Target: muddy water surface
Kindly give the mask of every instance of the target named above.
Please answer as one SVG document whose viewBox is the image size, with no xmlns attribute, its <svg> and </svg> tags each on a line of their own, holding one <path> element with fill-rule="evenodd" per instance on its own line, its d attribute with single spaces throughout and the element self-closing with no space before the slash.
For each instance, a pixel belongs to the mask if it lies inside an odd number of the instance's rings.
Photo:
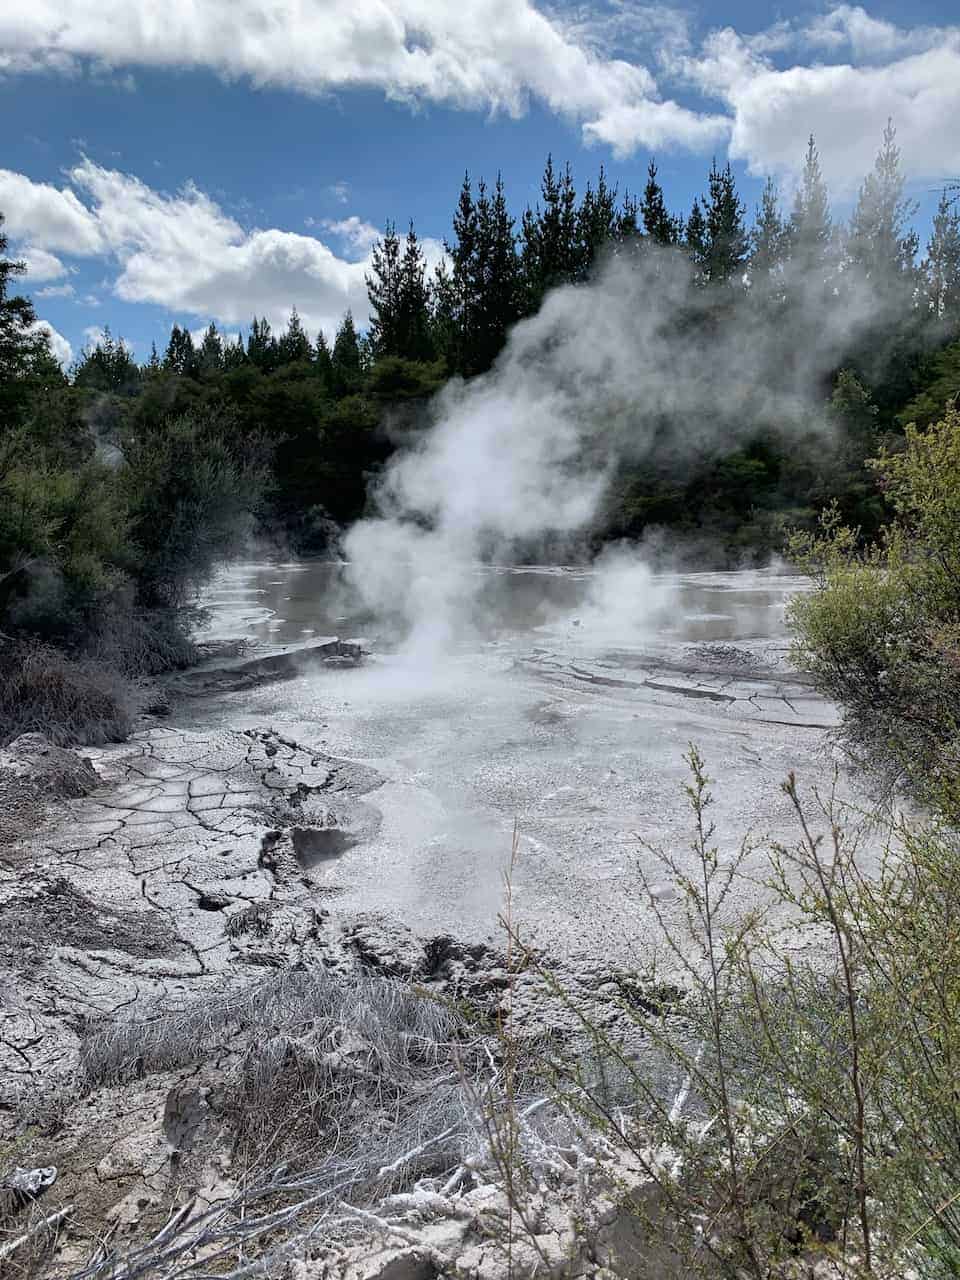
<svg viewBox="0 0 960 1280">
<path fill-rule="evenodd" d="M 242 637 L 266 650 L 290 649 L 335 635 L 367 639 L 371 658 L 357 669 L 311 669 L 293 680 L 194 704 L 189 712 L 197 726 L 264 726 L 376 767 L 388 780 L 371 798 L 384 815 L 379 834 L 319 863 L 313 874 L 342 909 L 383 909 L 424 932 L 484 936 L 496 931 L 514 822 L 521 833 L 514 908 L 544 940 L 557 947 L 636 950 L 651 923 L 637 888 L 637 865 L 658 881 L 658 893 L 668 902 L 676 889 L 642 842 L 662 845 L 686 859 L 690 826 L 682 794 L 685 748 L 694 741 L 706 758 L 714 784 L 717 839 L 723 857 L 730 855 L 748 829 L 783 839 L 793 832 L 779 782 L 793 768 L 805 786 L 829 785 L 835 768 L 827 731 L 836 712 L 788 667 L 785 604 L 801 582 L 769 572 L 668 575 L 653 578 L 635 600 L 611 600 L 588 571 L 538 567 L 478 570 L 470 623 L 444 655 L 404 642 L 387 621 L 364 614 L 344 587 L 340 568 L 325 564 L 249 563 L 225 569 L 206 595 L 209 638 Z M 745 878 L 740 896 L 745 903 L 758 891 Z"/>
</svg>

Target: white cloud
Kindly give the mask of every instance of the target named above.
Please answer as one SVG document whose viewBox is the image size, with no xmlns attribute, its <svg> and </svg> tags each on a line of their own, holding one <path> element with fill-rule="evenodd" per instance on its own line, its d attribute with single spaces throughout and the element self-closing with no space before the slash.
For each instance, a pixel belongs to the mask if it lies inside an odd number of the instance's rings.
<svg viewBox="0 0 960 1280">
<path fill-rule="evenodd" d="M 330 186 L 328 189 L 329 194 L 339 203 L 344 204 L 348 202 L 350 191 L 350 185 L 345 181 L 338 181 Z"/>
<path fill-rule="evenodd" d="M 745 162 L 753 173 L 796 172 L 810 132 L 817 138 L 825 176 L 835 194 L 851 195 L 872 166 L 886 119 L 892 117 L 897 128 L 904 172 L 911 178 L 938 180 L 960 172 L 960 29 L 941 28 L 934 43 L 929 33 L 900 32 L 886 24 L 862 21 L 863 11 L 843 7 L 817 28 L 857 34 L 858 47 L 876 57 L 886 48 L 893 56 L 884 62 L 775 66 L 760 41 L 748 40 L 729 28 L 709 36 L 698 55 L 679 57 L 672 67 L 702 92 L 722 101 L 734 116 L 728 155 Z M 933 45 L 918 52 L 901 52 L 914 46 Z M 798 40 L 806 40 L 807 32 L 798 32 Z"/>
<path fill-rule="evenodd" d="M 362 325 L 368 312 L 364 273 L 370 268 L 368 255 L 356 262 L 340 257 L 319 238 L 276 229 L 246 230 L 192 183 L 173 195 L 157 191 L 135 177 L 99 166 L 86 158 L 68 174 L 74 188 L 58 189 L 9 171 L 0 171 L 0 207 L 5 209 L 11 229 L 32 225 L 36 249 L 63 246 L 72 227 L 78 234 L 70 246 L 74 254 L 110 258 L 120 268 L 112 284 L 113 292 L 125 301 L 154 303 L 175 312 L 188 312 L 230 326 L 249 324 L 252 314 L 265 315 L 275 327 L 283 327 L 294 304 L 311 333 L 321 327 L 332 334 L 348 306 Z M 358 244 L 378 232 L 355 219 L 346 221 Z M 430 262 L 436 261 L 443 248 L 427 240 L 424 247 Z M 92 294 L 83 301 L 97 305 Z"/>
<path fill-rule="evenodd" d="M 138 178 L 82 160 L 68 175 L 78 193 L 35 184 L 20 174 L 9 174 L 6 186 L 11 223 L 21 224 L 33 208 L 68 209 L 86 232 L 86 255 L 112 259 L 119 271 L 109 286 L 123 301 L 153 303 L 173 312 L 187 312 L 225 326 L 248 325 L 253 315 L 265 316 L 275 328 L 283 328 L 294 305 L 308 331 L 333 333 L 348 307 L 362 326 L 369 312 L 364 275 L 370 270 L 370 246 L 381 232 L 355 216 L 330 225 L 361 255 L 356 259 L 339 256 L 320 238 L 277 229 L 245 229 L 193 183 L 173 195 L 156 191 Z M 37 225 L 37 246 L 45 249 L 44 232 L 57 242 L 63 233 L 60 223 L 51 218 Z M 428 238 L 420 241 L 429 270 L 444 256 L 443 244 Z M 89 294 L 82 301 L 96 306 L 97 298 Z"/>
<path fill-rule="evenodd" d="M 0 69 L 77 71 L 85 63 L 115 67 L 211 68 L 228 79 L 245 78 L 257 86 L 280 86 L 313 95 L 350 87 L 378 88 L 397 101 L 430 102 L 520 116 L 533 98 L 554 112 L 582 124 L 587 139 L 607 141 L 621 152 L 645 145 L 702 145 L 723 135 L 723 122 L 672 103 L 659 113 L 657 82 L 644 66 L 605 54 L 600 42 L 524 0 L 350 0 L 168 0 L 161 8 L 122 0 L 5 0 L 0 17 Z"/>
<path fill-rule="evenodd" d="M 15 257 L 25 262 L 27 270 L 27 275 L 31 283 L 62 278 L 68 273 L 68 269 L 57 256 L 33 245 L 26 245 L 15 252 Z"/>
<path fill-rule="evenodd" d="M 856 61 L 879 59 L 884 60 L 910 53 L 922 52 L 935 47 L 942 41 L 943 29 L 927 27 L 903 29 L 888 21 L 872 18 L 863 7 L 842 4 L 817 18 L 802 30 L 801 37 L 805 43 L 832 51 L 849 49 Z"/>
<path fill-rule="evenodd" d="M 61 366 L 65 368 L 73 361 L 73 350 L 70 342 L 47 321 L 38 319 L 31 327 L 31 332 L 45 332 L 49 342 L 51 353 Z"/>
<path fill-rule="evenodd" d="M 46 250 L 59 250 L 81 255 L 96 254 L 104 249 L 105 244 L 93 215 L 68 188 L 59 189 L 49 184 L 34 182 L 23 174 L 0 168 L 0 209 L 5 215 L 7 232 L 13 237 L 29 241 Z"/>
<path fill-rule="evenodd" d="M 37 299 L 57 298 L 55 297 L 66 298 L 73 297 L 75 292 L 73 285 L 66 283 L 59 285 L 50 285 L 37 290 L 34 295 Z"/>
<path fill-rule="evenodd" d="M 320 225 L 326 230 L 348 244 L 352 248 L 364 254 L 368 252 L 376 241 L 381 238 L 381 231 L 370 223 L 362 220 L 356 214 L 342 220 L 324 219 Z"/>
<path fill-rule="evenodd" d="M 95 325 L 89 325 L 82 330 L 86 345 L 93 347 L 103 343 L 108 337 L 107 328 Z M 136 345 L 123 337 L 110 334 L 110 340 L 116 345 L 122 346 L 132 356 Z"/>
</svg>

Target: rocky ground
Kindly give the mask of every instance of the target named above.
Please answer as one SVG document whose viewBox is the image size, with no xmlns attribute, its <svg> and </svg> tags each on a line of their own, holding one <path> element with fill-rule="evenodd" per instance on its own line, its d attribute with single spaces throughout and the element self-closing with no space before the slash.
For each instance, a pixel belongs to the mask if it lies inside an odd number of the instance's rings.
<svg viewBox="0 0 960 1280">
<path fill-rule="evenodd" d="M 574 1041 L 584 1015 L 633 1035 L 630 1012 L 655 996 L 596 957 L 523 965 L 492 945 L 416 935 L 394 919 L 338 911 L 338 887 L 329 870 L 344 851 L 376 835 L 378 773 L 304 747 L 269 730 L 190 732 L 155 722 L 126 744 L 75 754 L 32 734 L 0 752 L 0 1266 L 20 1275 L 124 1275 L 239 1274 L 245 1260 L 308 1229 L 311 1204 L 333 1223 L 308 1247 L 297 1245 L 265 1274 L 385 1277 L 506 1274 L 498 1239 L 510 1209 L 475 1155 L 485 1144 L 476 1104 L 483 1080 L 502 1076 L 504 1018 L 521 1055 L 541 1044 Z M 569 1269 L 581 1252 L 574 1203 L 541 1209 L 543 1241 L 527 1265 L 542 1274 L 544 1250 L 554 1274 L 600 1274 L 598 1256 Z M 243 1234 L 251 1185 L 273 1214 L 291 1214 L 283 1232 Z M 317 1188 L 349 1148 L 353 1208 Z M 613 1199 L 589 1197 L 611 1239 L 623 1235 Z M 202 1270 L 224 1238 L 230 1239 L 231 1266 Z"/>
</svg>

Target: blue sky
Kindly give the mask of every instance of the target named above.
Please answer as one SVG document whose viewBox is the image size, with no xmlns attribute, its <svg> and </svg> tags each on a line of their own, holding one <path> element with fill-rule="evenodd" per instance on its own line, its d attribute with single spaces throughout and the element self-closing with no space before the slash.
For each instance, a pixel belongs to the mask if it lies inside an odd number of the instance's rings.
<svg viewBox="0 0 960 1280">
<path fill-rule="evenodd" d="M 115 0 L 4 0 L 0 17 L 0 113 L 15 124 L 0 161 L 0 205 L 13 246 L 31 265 L 24 282 L 65 361 L 106 323 L 145 359 L 153 339 L 162 348 L 173 320 L 197 330 L 212 319 L 229 331 L 247 327 L 254 310 L 279 326 L 294 303 L 310 328 L 331 331 L 347 305 L 364 320 L 363 268 L 371 241 L 387 219 L 413 220 L 433 256 L 439 254 L 464 169 L 491 177 L 501 168 L 515 212 L 534 199 L 545 154 L 571 162 L 579 187 L 603 165 L 621 188 L 639 189 L 653 153 L 672 207 L 685 211 L 702 187 L 712 156 L 731 159 L 751 211 L 767 173 L 779 179 L 786 204 L 809 131 L 815 132 L 836 206 L 844 213 L 873 158 L 886 116 L 893 116 L 923 230 L 940 183 L 960 173 L 960 19 L 955 0 L 920 0 L 859 6 L 741 0 L 686 6 L 603 0 L 548 5 L 530 0 Z"/>
</svg>

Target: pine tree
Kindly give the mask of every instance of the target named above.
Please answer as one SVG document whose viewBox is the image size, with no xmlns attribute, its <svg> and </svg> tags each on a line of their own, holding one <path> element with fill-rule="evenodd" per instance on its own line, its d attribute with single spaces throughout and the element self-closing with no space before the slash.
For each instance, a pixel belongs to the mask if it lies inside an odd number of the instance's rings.
<svg viewBox="0 0 960 1280">
<path fill-rule="evenodd" d="M 737 193 L 735 182 L 729 161 L 721 171 L 714 160 L 709 176 L 709 197 L 705 212 L 705 225 L 706 233 L 704 263 L 706 275 L 711 283 L 718 284 L 734 281 L 741 277 L 748 257 L 749 243 L 744 221 L 744 206 Z"/>
<path fill-rule="evenodd" d="M 449 283 L 435 280 L 435 289 L 439 286 L 447 288 L 447 295 L 443 300 L 445 308 L 452 318 L 452 328 L 446 354 L 448 363 L 454 371 L 465 374 L 470 372 L 475 348 L 478 324 L 478 217 L 469 174 L 465 173 L 453 219 L 454 242 L 445 246 L 452 263 Z"/>
<path fill-rule="evenodd" d="M 515 222 L 508 209 L 502 175 L 498 172 L 493 198 L 490 204 L 490 229 L 487 238 L 489 247 L 485 291 L 487 296 L 486 319 L 486 331 L 482 362 L 484 368 L 489 367 L 504 345 L 509 330 L 518 317 L 518 263 L 516 245 Z"/>
<path fill-rule="evenodd" d="M 26 271 L 25 263 L 7 257 L 8 241 L 3 229 L 4 216 L 0 213 L 0 434 L 18 424 L 28 412 L 30 400 L 24 376 L 46 369 L 54 379 L 60 374 L 50 355 L 49 340 L 44 330 L 32 328 L 36 319 L 32 303 L 25 297 L 11 292 L 14 280 Z"/>
<path fill-rule="evenodd" d="M 421 248 L 411 221 L 399 269 L 399 286 L 397 300 L 397 338 L 395 354 L 409 360 L 424 361 L 432 359 L 434 354 L 430 331 L 429 298 L 426 282 L 426 266 Z"/>
<path fill-rule="evenodd" d="M 278 348 L 269 323 L 265 318 L 259 319 L 254 315 L 247 345 L 247 360 L 264 373 L 270 373 L 276 368 L 278 361 Z"/>
<path fill-rule="evenodd" d="M 608 186 L 603 166 L 599 170 L 596 192 L 588 183 L 578 214 L 578 246 L 579 270 L 576 278 L 585 279 L 604 247 L 614 239 L 617 222 L 616 200 L 617 190 Z"/>
<path fill-rule="evenodd" d="M 160 374 L 162 367 L 155 341 L 151 343 L 151 353 L 144 370 L 147 377 L 155 377 Z"/>
<path fill-rule="evenodd" d="M 333 374 L 332 358 L 330 348 L 322 329 L 318 333 L 314 348 L 313 362 L 316 374 L 322 379 L 328 388 L 332 386 Z"/>
<path fill-rule="evenodd" d="M 197 365 L 200 374 L 209 377 L 217 374 L 223 370 L 223 342 L 214 322 L 212 321 L 205 333 L 197 355 Z"/>
<path fill-rule="evenodd" d="M 699 199 L 695 197 L 685 228 L 684 243 L 693 260 L 698 273 L 702 275 L 707 271 L 708 247 L 708 234 L 705 216 Z"/>
<path fill-rule="evenodd" d="M 873 171 L 862 184 L 851 222 L 848 244 L 849 257 L 880 290 L 912 280 L 919 238 L 909 225 L 917 207 L 916 203 L 904 197 L 905 180 L 900 164 L 900 150 L 896 143 L 896 130 L 888 119 Z"/>
<path fill-rule="evenodd" d="M 383 239 L 374 244 L 371 256 L 371 273 L 364 276 L 371 310 L 369 337 L 374 358 L 400 355 L 399 320 L 401 284 L 401 262 L 400 241 L 393 223 L 387 222 Z"/>
<path fill-rule="evenodd" d="M 460 350 L 458 318 L 459 314 L 456 288 L 445 261 L 441 260 L 435 268 L 430 290 L 430 313 L 431 339 L 435 351 L 445 362 L 450 372 L 458 371 Z"/>
<path fill-rule="evenodd" d="M 810 134 L 799 187 L 796 194 L 792 214 L 786 231 L 789 254 L 804 272 L 818 271 L 827 274 L 833 239 L 828 192 L 823 178 L 815 138 Z"/>
<path fill-rule="evenodd" d="M 651 159 L 648 168 L 648 178 L 639 207 L 645 234 L 654 244 L 665 246 L 677 245 L 681 240 L 683 233 L 683 221 L 669 214 L 666 207 L 663 190 L 657 179 L 657 169 L 655 161 Z"/>
<path fill-rule="evenodd" d="M 934 217 L 932 231 L 923 265 L 923 293 L 926 306 L 931 316 L 945 323 L 951 332 L 960 326 L 960 213 L 955 198 L 950 198 L 944 190 Z"/>
<path fill-rule="evenodd" d="M 580 243 L 575 190 L 568 163 L 561 178 L 557 178 L 552 161 L 552 155 L 548 155 L 541 183 L 542 209 L 539 203 L 535 212 L 528 208 L 523 216 L 521 230 L 521 267 L 523 311 L 528 314 L 538 309 L 546 292 L 556 286 L 574 281 L 583 275 L 584 261 Z"/>
<path fill-rule="evenodd" d="M 118 394 L 128 394 L 135 390 L 140 379 L 140 370 L 122 338 L 115 341 L 108 326 L 104 327 L 103 333 L 93 348 L 85 347 L 74 373 L 74 385 L 94 391 Z"/>
<path fill-rule="evenodd" d="M 277 365 L 287 365 L 295 363 L 304 363 L 309 361 L 312 353 L 309 339 L 300 319 L 295 305 L 291 311 L 287 326 L 277 345 Z"/>
<path fill-rule="evenodd" d="M 629 244 L 636 240 L 640 234 L 640 205 L 636 197 L 625 191 L 622 203 L 615 220 L 614 231 L 614 238 L 617 243 L 624 245 Z M 680 229 L 680 238 L 682 238 L 683 220 L 679 218 L 677 224 Z"/>
<path fill-rule="evenodd" d="M 776 276 L 782 269 L 787 248 L 787 230 L 780 212 L 779 195 L 776 183 L 772 178 L 768 178 L 763 190 L 751 239 L 750 273 L 753 284 L 761 284 Z"/>
<path fill-rule="evenodd" d="M 242 332 L 238 332 L 234 341 L 225 340 L 223 347 L 223 369 L 228 372 L 241 367 L 247 363 L 246 349 L 243 339 Z"/>
<path fill-rule="evenodd" d="M 341 395 L 350 393 L 358 388 L 362 371 L 362 360 L 359 340 L 352 315 L 352 311 L 348 309 L 336 333 L 331 360 L 332 370 L 336 391 Z"/>
<path fill-rule="evenodd" d="M 196 371 L 196 354 L 192 338 L 188 330 L 174 323 L 172 328 L 170 338 L 164 355 L 163 366 L 166 371 L 174 373 L 182 377 L 192 376 Z"/>
</svg>

